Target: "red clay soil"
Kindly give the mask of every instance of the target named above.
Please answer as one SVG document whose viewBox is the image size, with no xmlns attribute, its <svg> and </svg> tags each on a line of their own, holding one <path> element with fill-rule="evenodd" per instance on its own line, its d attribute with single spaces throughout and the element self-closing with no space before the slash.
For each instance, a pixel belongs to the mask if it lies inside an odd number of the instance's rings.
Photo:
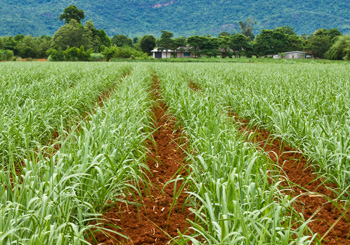
<svg viewBox="0 0 350 245">
<path fill-rule="evenodd" d="M 148 146 L 149 152 L 147 156 L 147 162 L 150 172 L 146 171 L 149 181 L 148 186 L 140 185 L 140 190 L 143 197 L 138 196 L 136 202 L 141 204 L 138 209 L 136 205 L 127 205 L 122 202 L 112 204 L 102 216 L 111 223 L 104 223 L 104 227 L 111 229 L 128 237 L 128 240 L 122 237 L 109 232 L 105 233 L 99 232 L 95 234 L 95 241 L 90 237 L 90 242 L 96 244 L 127 244 L 146 245 L 157 244 L 162 245 L 166 244 L 173 238 L 178 236 L 178 230 L 183 234 L 188 231 L 189 225 L 185 219 L 193 219 L 186 204 L 187 195 L 182 191 L 176 201 L 174 195 L 174 188 L 178 192 L 183 181 L 178 181 L 175 188 L 174 184 L 169 184 L 164 188 L 165 184 L 176 176 L 182 174 L 186 174 L 184 170 L 179 171 L 185 164 L 185 153 L 179 147 L 181 135 L 180 131 L 176 130 L 175 125 L 174 118 L 166 114 L 167 108 L 165 104 L 159 101 L 154 107 L 153 111 L 155 118 L 155 127 L 159 129 L 153 133 L 154 143 L 148 142 Z M 160 97 L 158 90 L 158 78 L 154 76 L 155 88 L 154 99 L 159 99 Z M 135 202 L 134 198 L 128 198 L 130 201 Z M 172 203 L 176 203 L 172 209 Z M 112 226 L 118 226 L 120 229 Z"/>
<path fill-rule="evenodd" d="M 259 148 L 264 150 L 269 155 L 270 159 L 281 166 L 284 172 L 283 174 L 292 184 L 292 191 L 291 196 L 297 196 L 303 193 L 307 193 L 297 198 L 294 208 L 308 220 L 313 215 L 312 222 L 307 225 L 313 232 L 318 233 L 320 238 L 327 234 L 320 244 L 350 244 L 350 214 L 349 210 L 342 210 L 339 203 L 337 207 L 321 195 L 334 199 L 338 196 L 328 188 L 337 188 L 334 184 L 328 183 L 324 183 L 321 178 L 314 174 L 303 154 L 285 144 L 280 140 L 273 137 L 271 133 L 266 130 L 260 129 L 256 127 L 252 128 L 248 126 L 249 121 L 240 118 L 235 114 L 234 119 L 239 121 L 241 125 L 239 130 L 243 133 L 250 132 L 254 132 L 249 140 L 257 144 Z M 335 222 L 337 222 L 333 228 L 326 234 Z M 281 185 L 290 186 L 286 181 Z M 318 194 L 310 194 L 307 192 L 314 192 Z"/>
<path fill-rule="evenodd" d="M 195 83 L 191 81 L 189 84 L 189 86 L 192 90 L 196 92 L 201 91 L 202 91 L 201 87 Z"/>
</svg>

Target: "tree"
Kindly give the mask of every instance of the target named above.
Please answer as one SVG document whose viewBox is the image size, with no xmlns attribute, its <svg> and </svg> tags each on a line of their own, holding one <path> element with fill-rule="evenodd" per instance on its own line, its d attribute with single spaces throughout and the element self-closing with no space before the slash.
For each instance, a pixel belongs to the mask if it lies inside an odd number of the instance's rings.
<svg viewBox="0 0 350 245">
<path fill-rule="evenodd" d="M 284 51 L 297 51 L 304 50 L 305 43 L 305 39 L 297 35 L 288 35 L 287 38 L 288 38 L 288 42 L 287 49 Z"/>
<path fill-rule="evenodd" d="M 111 44 L 120 47 L 126 46 L 133 47 L 133 43 L 132 39 L 128 38 L 126 35 L 120 34 L 122 35 L 114 35 L 111 40 Z"/>
<path fill-rule="evenodd" d="M 248 18 L 246 22 L 244 22 L 240 21 L 239 24 L 241 32 L 241 34 L 242 34 L 250 39 L 251 41 L 254 40 L 255 36 L 253 32 L 254 24 L 256 24 L 256 22 L 251 19 Z"/>
<path fill-rule="evenodd" d="M 83 10 L 79 10 L 75 5 L 70 5 L 70 6 L 65 8 L 63 13 L 60 16 L 59 20 L 61 21 L 64 19 L 65 19 L 65 23 L 67 24 L 71 22 L 71 20 L 76 20 L 80 25 L 81 23 L 81 22 L 85 17 L 85 15 Z"/>
<path fill-rule="evenodd" d="M 315 31 L 314 36 L 329 36 L 332 41 L 333 39 L 334 38 L 338 36 L 341 36 L 342 34 L 339 30 L 335 28 L 331 29 L 321 28 L 323 29 L 317 29 L 319 30 Z"/>
<path fill-rule="evenodd" d="M 61 48 L 57 48 L 59 49 L 57 50 L 53 48 L 52 48 L 48 50 L 47 51 L 46 53 L 48 57 L 49 62 L 50 61 L 63 61 L 64 59 L 64 53 Z"/>
<path fill-rule="evenodd" d="M 101 44 L 100 35 L 99 37 L 100 31 L 95 28 L 93 22 L 90 20 L 85 23 L 85 25 L 82 39 L 82 42 L 83 44 L 86 49 L 93 49 L 94 52 L 99 52 L 99 51 Z"/>
<path fill-rule="evenodd" d="M 85 44 L 84 43 L 83 37 L 84 31 L 84 27 L 80 24 L 74 19 L 72 19 L 69 23 L 61 27 L 54 35 L 52 41 L 52 47 L 59 46 L 62 50 L 66 50 L 68 46 L 73 47 L 80 47 Z"/>
<path fill-rule="evenodd" d="M 220 51 L 218 50 L 219 46 L 218 38 L 210 36 L 204 36 L 203 41 L 204 41 L 201 48 L 201 52 L 206 55 L 210 57 L 215 57 L 220 54 Z"/>
<path fill-rule="evenodd" d="M 173 39 L 173 45 L 172 49 L 174 49 L 174 50 L 181 47 L 186 47 L 187 42 L 187 38 L 186 37 L 182 37 L 183 36 Z"/>
<path fill-rule="evenodd" d="M 13 59 L 14 54 L 12 50 L 0 50 L 0 61 L 9 61 Z"/>
<path fill-rule="evenodd" d="M 156 47 L 156 38 L 152 35 L 146 35 L 142 37 L 140 42 L 141 50 L 149 55 L 151 55 L 151 51 Z"/>
<path fill-rule="evenodd" d="M 276 31 L 280 31 L 285 34 L 290 35 L 297 35 L 292 27 L 290 27 L 286 25 L 283 26 L 275 28 Z"/>
<path fill-rule="evenodd" d="M 4 39 L 0 37 L 0 50 L 2 50 L 4 46 L 5 42 L 4 44 Z"/>
<path fill-rule="evenodd" d="M 332 60 L 341 60 L 346 59 L 347 61 L 350 57 L 349 58 L 350 44 L 350 36 L 342 36 L 338 38 L 338 39 L 327 52 L 326 55 L 326 57 Z"/>
<path fill-rule="evenodd" d="M 111 60 L 116 54 L 117 52 L 117 47 L 115 46 L 113 46 L 109 48 L 107 47 L 105 47 L 103 51 L 102 52 L 102 53 L 104 56 L 107 62 Z"/>
<path fill-rule="evenodd" d="M 160 38 L 157 43 L 160 50 L 166 50 L 166 55 L 167 57 L 168 50 L 172 48 L 173 46 L 173 42 L 172 37 L 173 39 L 173 33 L 166 31 L 163 30 Z"/>
<path fill-rule="evenodd" d="M 41 51 L 40 42 L 41 44 L 40 38 L 33 37 L 29 35 L 26 36 L 18 42 L 17 41 L 16 49 L 19 55 L 24 58 L 39 58 L 42 50 Z"/>
<path fill-rule="evenodd" d="M 279 30 L 268 30 L 264 29 L 266 30 L 262 30 L 260 34 L 256 36 L 255 43 L 256 51 L 258 55 L 276 54 L 279 53 L 284 52 L 289 49 L 288 48 L 288 35 L 284 33 Z"/>
<path fill-rule="evenodd" d="M 196 57 L 199 57 L 200 55 L 200 47 L 202 47 L 203 37 L 202 37 L 198 35 L 194 35 L 196 36 L 192 36 L 188 37 L 187 42 L 191 48 L 190 52 Z"/>
<path fill-rule="evenodd" d="M 208 56 L 210 57 L 214 57 L 216 56 L 221 52 L 218 50 L 219 44 L 218 38 L 217 38 L 210 36 L 202 36 L 194 35 L 196 36 L 192 36 L 187 39 L 187 43 L 193 48 L 189 51 L 191 52 L 197 57 L 203 54 Z"/>
<path fill-rule="evenodd" d="M 325 53 L 327 52 L 332 45 L 332 41 L 330 36 L 326 35 L 314 35 L 313 37 L 306 41 L 306 50 L 311 50 L 315 57 L 324 58 Z"/>
<path fill-rule="evenodd" d="M 230 36 L 225 35 L 221 35 L 220 33 L 218 40 L 219 47 L 223 50 L 224 54 L 223 53 L 223 58 L 227 57 L 227 56 L 231 57 L 232 56 L 232 52 L 230 50 L 230 46 L 231 40 Z"/>
<path fill-rule="evenodd" d="M 111 41 L 109 37 L 107 36 L 106 32 L 102 29 L 101 29 L 98 34 L 98 35 L 100 39 L 101 44 L 99 50 L 100 53 L 101 51 L 101 46 L 110 47 L 111 45 Z"/>
<path fill-rule="evenodd" d="M 242 34 L 235 34 L 231 36 L 229 46 L 230 44 L 230 47 L 235 53 L 236 51 L 239 57 L 241 56 L 243 51 L 247 49 L 249 45 L 248 46 L 249 38 L 245 36 Z"/>
<path fill-rule="evenodd" d="M 226 31 L 224 31 L 220 33 L 218 37 L 220 38 L 221 37 L 228 37 L 232 35 L 228 32 Z"/>
</svg>

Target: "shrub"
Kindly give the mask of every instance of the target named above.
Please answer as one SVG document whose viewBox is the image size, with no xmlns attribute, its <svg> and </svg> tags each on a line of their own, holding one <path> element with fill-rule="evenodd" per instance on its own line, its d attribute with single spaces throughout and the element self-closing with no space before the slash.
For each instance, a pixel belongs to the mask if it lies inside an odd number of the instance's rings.
<svg viewBox="0 0 350 245">
<path fill-rule="evenodd" d="M 103 54 L 99 53 L 92 53 L 90 57 L 90 61 L 98 62 L 105 61 L 105 58 Z"/>
<path fill-rule="evenodd" d="M 14 55 L 13 51 L 11 50 L 0 50 L 0 61 L 9 61 L 13 59 Z"/>
</svg>

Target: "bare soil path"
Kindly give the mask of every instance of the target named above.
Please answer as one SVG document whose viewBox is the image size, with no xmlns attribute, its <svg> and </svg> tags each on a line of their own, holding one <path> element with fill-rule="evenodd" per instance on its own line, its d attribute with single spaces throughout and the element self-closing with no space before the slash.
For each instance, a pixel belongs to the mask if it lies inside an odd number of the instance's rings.
<svg viewBox="0 0 350 245">
<path fill-rule="evenodd" d="M 154 143 L 150 141 L 147 143 L 149 152 L 147 155 L 147 162 L 150 172 L 145 171 L 150 182 L 148 186 L 140 185 L 142 197 L 138 196 L 136 202 L 143 205 L 138 207 L 135 205 L 128 205 L 122 202 L 111 205 L 102 216 L 111 223 L 105 223 L 104 227 L 111 229 L 124 235 L 131 238 L 127 240 L 112 233 L 106 233 L 98 232 L 95 236 L 96 240 L 95 243 L 102 244 L 134 244 L 139 245 L 156 244 L 163 245 L 178 235 L 178 231 L 185 233 L 189 226 L 186 219 L 191 217 L 190 212 L 185 204 L 187 196 L 184 191 L 179 188 L 182 184 L 181 180 L 166 185 L 167 182 L 182 174 L 186 174 L 185 165 L 185 154 L 179 146 L 181 138 L 181 132 L 175 126 L 175 119 L 167 113 L 167 107 L 164 102 L 160 101 L 159 85 L 159 81 L 157 77 L 153 75 L 154 85 L 154 91 L 153 96 L 157 103 L 153 106 L 153 111 L 155 119 L 155 126 L 158 130 L 153 133 Z M 130 196 L 129 201 L 135 202 L 134 198 Z M 94 242 L 91 238 L 89 242 Z"/>
</svg>

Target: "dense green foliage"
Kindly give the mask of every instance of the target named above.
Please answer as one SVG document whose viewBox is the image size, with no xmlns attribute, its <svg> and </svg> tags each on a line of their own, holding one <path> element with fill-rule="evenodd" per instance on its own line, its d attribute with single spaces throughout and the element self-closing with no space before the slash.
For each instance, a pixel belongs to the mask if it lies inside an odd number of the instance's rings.
<svg viewBox="0 0 350 245">
<path fill-rule="evenodd" d="M 80 9 L 84 10 L 86 20 L 93 19 L 98 29 L 104 28 L 109 35 L 125 34 L 130 37 L 148 34 L 160 35 L 162 30 L 168 30 L 174 32 L 175 36 L 181 35 L 190 36 L 196 32 L 200 35 L 205 34 L 218 34 L 223 31 L 235 32 L 240 30 L 239 21 L 252 17 L 257 23 L 254 30 L 255 35 L 263 29 L 273 29 L 279 26 L 286 25 L 291 26 L 298 34 L 311 33 L 320 28 L 338 28 L 344 33 L 350 33 L 350 20 L 349 16 L 350 2 L 345 0 L 336 1 L 326 0 L 304 0 L 282 1 L 277 0 L 263 1 L 249 0 L 245 1 L 231 0 L 216 1 L 204 0 L 200 1 L 196 0 L 178 0 L 174 1 L 168 0 L 152 0 L 104 1 L 78 0 L 73 3 Z M 69 1 L 49 0 L 32 1 L 22 0 L 14 1 L 0 0 L 0 35 L 15 35 L 19 33 L 26 35 L 52 35 L 63 24 L 58 21 L 63 9 L 73 2 Z"/>
<path fill-rule="evenodd" d="M 65 20 L 65 23 L 68 24 L 72 19 L 76 20 L 80 25 L 81 23 L 81 21 L 85 18 L 85 14 L 83 10 L 79 10 L 75 5 L 70 5 L 64 9 L 64 13 L 60 15 L 60 21 Z"/>
<path fill-rule="evenodd" d="M 334 44 L 328 51 L 326 54 L 327 57 L 332 60 L 342 60 L 342 59 L 346 60 L 350 60 L 350 36 L 342 36 L 338 38 Z"/>
</svg>

